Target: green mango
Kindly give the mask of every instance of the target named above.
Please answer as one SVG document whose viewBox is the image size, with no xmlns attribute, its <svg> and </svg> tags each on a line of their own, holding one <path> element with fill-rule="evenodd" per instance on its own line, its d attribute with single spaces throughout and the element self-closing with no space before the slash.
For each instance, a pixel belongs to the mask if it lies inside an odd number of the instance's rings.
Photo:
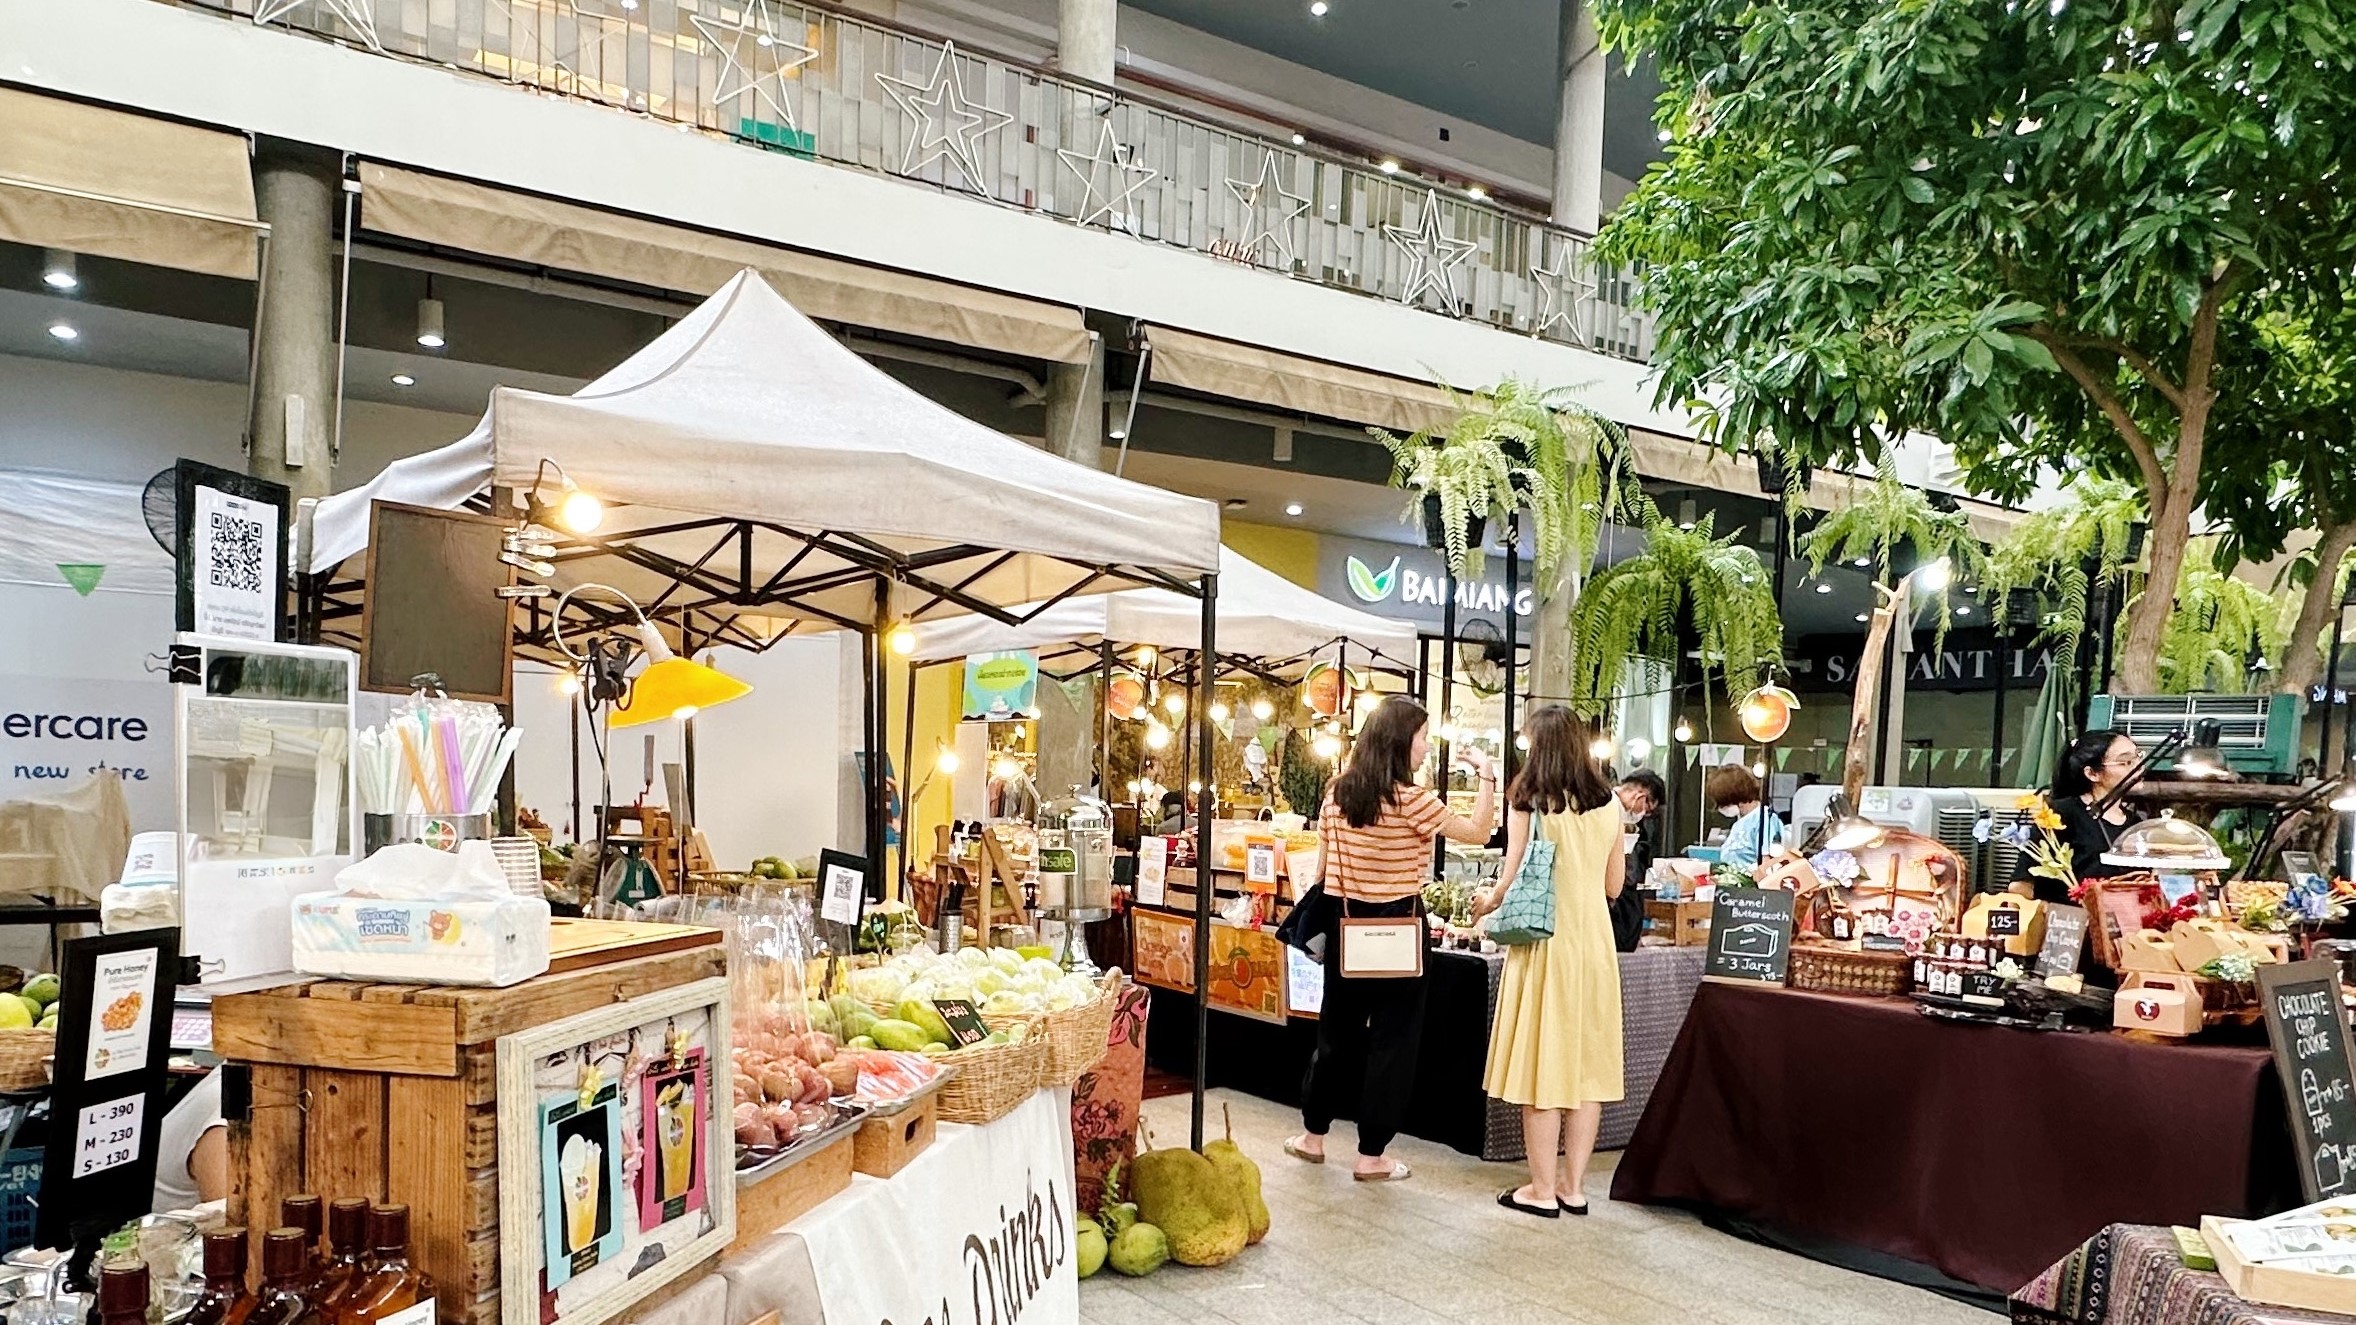
<svg viewBox="0 0 2356 1325">
<path fill-rule="evenodd" d="M 904 1020 L 878 1020 L 868 1033 L 877 1045 L 884 1049 L 900 1051 L 913 1051 L 925 1049 L 930 1042 L 926 1031 L 921 1027 Z"/>
<path fill-rule="evenodd" d="M 919 1000 L 908 999 L 902 1001 L 894 1010 L 894 1018 L 922 1027 L 928 1034 L 930 1040 L 950 1044 L 954 1039 L 949 1027 L 938 1011 L 930 1004 Z"/>
</svg>

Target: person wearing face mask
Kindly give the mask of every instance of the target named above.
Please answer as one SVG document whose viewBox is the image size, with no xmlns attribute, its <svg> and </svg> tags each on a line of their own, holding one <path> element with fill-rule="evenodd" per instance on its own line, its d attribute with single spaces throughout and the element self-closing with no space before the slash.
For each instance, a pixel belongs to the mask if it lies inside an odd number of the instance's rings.
<svg viewBox="0 0 2356 1325">
<path fill-rule="evenodd" d="M 1783 841 L 1783 821 L 1763 804 L 1761 782 L 1750 770 L 1739 765 L 1726 765 L 1711 770 L 1705 781 L 1705 792 L 1719 813 L 1732 821 L 1719 855 L 1721 863 L 1754 869 L 1767 850 Z"/>
<path fill-rule="evenodd" d="M 1650 769 L 1638 769 L 1620 780 L 1615 789 L 1622 820 L 1627 886 L 1609 902 L 1616 949 L 1622 952 L 1635 951 L 1643 933 L 1645 892 L 1641 890 L 1657 848 L 1655 815 L 1667 799 L 1664 780 Z"/>
</svg>

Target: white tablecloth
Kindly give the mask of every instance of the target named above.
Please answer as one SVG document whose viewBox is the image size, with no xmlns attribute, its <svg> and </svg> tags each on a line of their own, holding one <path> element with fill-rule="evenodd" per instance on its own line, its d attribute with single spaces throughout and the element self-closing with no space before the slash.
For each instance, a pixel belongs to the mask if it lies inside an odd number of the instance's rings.
<svg viewBox="0 0 2356 1325">
<path fill-rule="evenodd" d="M 720 1263 L 728 1288 L 726 1325 L 745 1325 L 770 1309 L 782 1312 L 782 1325 L 989 1324 L 1021 1318 L 1025 1325 L 1079 1325 L 1073 1225 L 1073 1156 L 1068 1089 L 1041 1090 L 1007 1116 L 982 1127 L 941 1123 L 934 1145 L 889 1181 L 856 1174 L 850 1188 L 771 1236 Z"/>
</svg>

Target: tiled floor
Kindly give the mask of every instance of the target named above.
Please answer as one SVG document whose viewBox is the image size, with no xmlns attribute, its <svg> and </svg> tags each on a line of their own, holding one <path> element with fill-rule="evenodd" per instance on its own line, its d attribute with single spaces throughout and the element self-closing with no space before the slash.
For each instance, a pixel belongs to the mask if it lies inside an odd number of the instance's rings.
<svg viewBox="0 0 2356 1325">
<path fill-rule="evenodd" d="M 1214 1092 L 1210 1131 L 1217 1136 L 1219 1104 L 1232 1104 L 1238 1142 L 1261 1164 L 1273 1226 L 1268 1238 L 1226 1266 L 1204 1271 L 1172 1265 L 1145 1279 L 1125 1279 L 1107 1269 L 1081 1287 L 1082 1315 L 1088 1325 L 1391 1325 L 1746 1325 L 1750 1323 L 1982 1325 L 1999 1318 L 1928 1293 L 1861 1276 L 1715 1233 L 1681 1214 L 1609 1203 L 1609 1155 L 1589 1174 L 1590 1218 L 1541 1221 L 1497 1209 L 1495 1194 L 1520 1181 L 1521 1165 L 1487 1165 L 1440 1146 L 1403 1138 L 1391 1153 L 1414 1166 L 1415 1178 L 1400 1185 L 1354 1185 L 1345 1162 L 1315 1168 L 1284 1157 L 1280 1145 L 1299 1120 L 1294 1112 L 1252 1097 Z M 1184 1142 L 1189 1102 L 1181 1097 L 1149 1102 L 1144 1110 L 1158 1140 Z M 1354 1148 L 1346 1123 L 1336 1130 L 1337 1154 Z"/>
</svg>

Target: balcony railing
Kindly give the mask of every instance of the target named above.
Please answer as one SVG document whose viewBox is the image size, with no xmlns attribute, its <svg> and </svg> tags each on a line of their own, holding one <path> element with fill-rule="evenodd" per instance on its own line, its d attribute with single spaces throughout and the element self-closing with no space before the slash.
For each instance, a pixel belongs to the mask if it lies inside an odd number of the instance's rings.
<svg viewBox="0 0 2356 1325">
<path fill-rule="evenodd" d="M 342 42 L 701 128 L 777 151 L 860 168 L 1340 288 L 1642 362 L 1653 348 L 1650 317 L 1633 307 L 1633 282 L 1591 262 L 1586 239 L 1431 183 L 1324 156 L 1312 150 L 832 10 L 759 0 L 181 0 L 189 7 L 285 26 Z"/>
</svg>

